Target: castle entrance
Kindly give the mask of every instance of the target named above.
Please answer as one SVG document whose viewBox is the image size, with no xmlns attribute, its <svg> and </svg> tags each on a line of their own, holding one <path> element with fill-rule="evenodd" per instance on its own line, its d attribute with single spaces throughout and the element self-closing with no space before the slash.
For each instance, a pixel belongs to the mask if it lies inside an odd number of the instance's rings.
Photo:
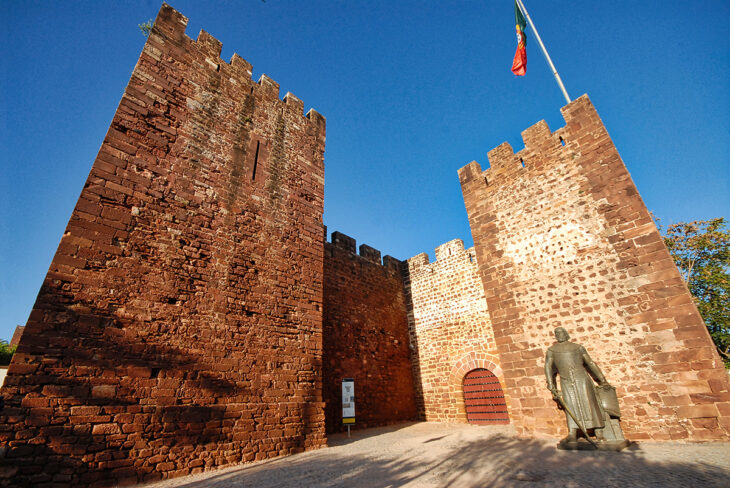
<svg viewBox="0 0 730 488">
<path fill-rule="evenodd" d="M 508 424 L 509 420 L 505 398 L 498 378 L 489 369 L 479 368 L 470 371 L 466 374 L 463 381 L 464 402 L 468 422 L 475 424 Z"/>
</svg>

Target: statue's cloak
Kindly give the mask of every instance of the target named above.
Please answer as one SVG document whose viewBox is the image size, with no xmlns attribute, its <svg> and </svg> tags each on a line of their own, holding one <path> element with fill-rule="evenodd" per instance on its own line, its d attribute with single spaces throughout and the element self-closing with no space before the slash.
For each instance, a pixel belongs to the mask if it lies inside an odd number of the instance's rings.
<svg viewBox="0 0 730 488">
<path fill-rule="evenodd" d="M 545 370 L 549 388 L 554 387 L 555 373 L 559 374 L 561 395 L 565 403 L 581 424 L 584 429 L 604 428 L 604 416 L 591 374 L 600 382 L 605 382 L 603 374 L 591 359 L 583 346 L 568 341 L 555 344 L 548 349 L 546 356 Z M 575 429 L 580 428 L 566 411 L 566 417 L 569 429 Z"/>
</svg>

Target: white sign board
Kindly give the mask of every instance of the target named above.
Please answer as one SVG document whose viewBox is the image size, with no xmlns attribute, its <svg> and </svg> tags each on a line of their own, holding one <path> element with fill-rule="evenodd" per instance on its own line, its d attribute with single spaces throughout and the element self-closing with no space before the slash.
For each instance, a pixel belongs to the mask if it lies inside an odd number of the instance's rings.
<svg viewBox="0 0 730 488">
<path fill-rule="evenodd" d="M 342 381 L 342 410 L 343 424 L 355 424 L 355 402 L 354 379 L 350 378 L 344 378 Z"/>
</svg>

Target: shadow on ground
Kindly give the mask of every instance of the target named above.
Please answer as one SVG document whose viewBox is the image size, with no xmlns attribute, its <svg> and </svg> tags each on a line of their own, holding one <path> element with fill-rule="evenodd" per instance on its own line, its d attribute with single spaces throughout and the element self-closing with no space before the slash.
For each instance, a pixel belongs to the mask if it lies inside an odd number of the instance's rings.
<svg viewBox="0 0 730 488">
<path fill-rule="evenodd" d="M 383 429 L 374 429 L 373 436 L 361 436 L 348 446 L 341 438 L 331 442 L 332 447 L 287 458 L 281 458 L 254 465 L 230 469 L 202 480 L 177 480 L 176 486 L 190 488 L 220 488 L 234 486 L 265 488 L 308 487 L 447 487 L 459 488 L 466 487 L 558 486 L 563 487 L 665 487 L 682 486 L 727 487 L 730 472 L 710 456 L 705 461 L 695 461 L 712 452 L 712 445 L 671 446 L 671 452 L 661 455 L 672 462 L 651 461 L 640 446 L 619 453 L 582 451 L 578 452 L 558 451 L 553 442 L 519 439 L 500 433 L 477 440 L 459 441 L 457 433 L 428 435 L 395 449 L 389 435 L 378 438 Z M 681 454 L 684 447 L 693 454 L 685 457 Z M 724 446 L 721 451 L 727 456 L 727 450 Z"/>
<path fill-rule="evenodd" d="M 365 440 L 379 437 L 385 434 L 393 433 L 422 423 L 423 422 L 403 422 L 401 423 L 384 426 L 365 429 L 352 430 L 349 438 L 346 432 L 342 433 L 336 433 L 328 434 L 327 441 L 327 445 L 330 447 L 344 446 Z"/>
</svg>

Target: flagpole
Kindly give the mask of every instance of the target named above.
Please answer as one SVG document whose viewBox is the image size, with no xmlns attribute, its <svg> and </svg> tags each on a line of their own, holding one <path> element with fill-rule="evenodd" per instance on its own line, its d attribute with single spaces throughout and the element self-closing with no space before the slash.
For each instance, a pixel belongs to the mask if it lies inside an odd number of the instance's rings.
<svg viewBox="0 0 730 488">
<path fill-rule="evenodd" d="M 561 79 L 545 47 L 534 24 L 523 3 L 522 0 L 516 0 L 517 4 L 529 23 L 541 48 L 546 59 L 561 90 L 567 102 L 570 104 L 571 100 Z"/>
</svg>

